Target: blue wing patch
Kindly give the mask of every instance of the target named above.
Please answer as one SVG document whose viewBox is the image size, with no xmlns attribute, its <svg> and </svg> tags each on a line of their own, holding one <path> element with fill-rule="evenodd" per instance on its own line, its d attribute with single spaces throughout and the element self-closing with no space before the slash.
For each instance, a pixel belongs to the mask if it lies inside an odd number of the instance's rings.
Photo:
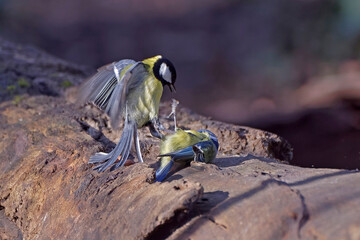
<svg viewBox="0 0 360 240">
<path fill-rule="evenodd" d="M 161 182 L 163 181 L 171 169 L 174 163 L 173 160 L 170 160 L 169 163 L 166 164 L 163 168 L 159 168 L 156 172 L 156 181 Z"/>
</svg>

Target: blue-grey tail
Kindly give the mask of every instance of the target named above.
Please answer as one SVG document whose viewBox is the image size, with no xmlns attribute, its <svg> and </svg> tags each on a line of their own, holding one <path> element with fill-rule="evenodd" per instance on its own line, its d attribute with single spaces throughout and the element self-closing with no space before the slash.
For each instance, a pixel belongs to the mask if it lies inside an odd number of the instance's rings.
<svg viewBox="0 0 360 240">
<path fill-rule="evenodd" d="M 137 128 L 135 121 L 125 120 L 125 124 L 122 135 L 119 142 L 115 147 L 110 153 L 104 153 L 100 152 L 90 157 L 89 163 L 102 163 L 97 166 L 93 169 L 99 172 L 105 171 L 110 165 L 115 164 L 110 169 L 113 170 L 124 165 L 130 153 L 131 148 L 134 135 L 137 136 L 136 132 Z M 121 156 L 120 161 L 116 162 L 120 155 Z"/>
<path fill-rule="evenodd" d="M 109 159 L 113 154 L 114 149 L 109 153 L 99 152 L 91 156 L 89 161 L 88 163 L 96 164 L 97 163 L 101 163 Z"/>
<path fill-rule="evenodd" d="M 159 167 L 159 168 L 156 172 L 156 181 L 161 182 L 164 180 L 171 169 L 174 163 L 175 162 L 171 159 L 164 167 Z"/>
</svg>

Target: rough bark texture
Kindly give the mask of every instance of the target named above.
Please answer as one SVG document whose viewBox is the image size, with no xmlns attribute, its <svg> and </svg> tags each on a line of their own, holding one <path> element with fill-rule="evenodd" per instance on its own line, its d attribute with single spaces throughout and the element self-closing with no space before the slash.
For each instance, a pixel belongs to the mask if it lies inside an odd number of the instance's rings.
<svg viewBox="0 0 360 240">
<path fill-rule="evenodd" d="M 87 164 L 89 156 L 98 151 L 109 151 L 119 139 L 121 134 L 111 130 L 107 117 L 95 108 L 89 105 L 80 107 L 73 104 L 75 88 L 67 90 L 67 99 L 63 96 L 64 88 L 53 88 L 58 97 L 39 95 L 37 91 L 27 91 L 31 96 L 24 96 L 18 101 L 11 100 L 13 95 L 6 93 L 0 107 L 0 238 L 9 239 L 190 239 L 360 239 L 360 216 L 357 211 L 360 207 L 360 173 L 356 171 L 329 169 L 300 168 L 286 164 L 292 160 L 292 148 L 285 140 L 274 134 L 255 129 L 218 122 L 198 115 L 185 108 L 179 108 L 178 119 L 180 127 L 193 129 L 208 128 L 217 135 L 221 146 L 219 154 L 214 164 L 194 163 L 170 176 L 164 183 L 154 183 L 154 170 L 157 166 L 158 140 L 151 137 L 147 129 L 141 129 L 140 136 L 145 163 L 138 163 L 100 174 L 92 170 L 93 165 Z M 38 69 L 40 75 L 49 70 L 67 75 L 73 84 L 79 83 L 85 72 L 70 64 L 57 60 L 56 66 L 42 65 Z M 170 112 L 169 103 L 163 103 L 160 110 L 165 127 L 171 128 L 172 122 L 164 117 Z M 0 42 L 0 66 L 18 59 L 4 57 L 4 48 L 10 43 Z M 27 63 L 20 61 L 14 65 L 8 65 L 6 72 L 11 72 Z M 45 55 L 43 61 L 51 63 L 55 61 L 51 56 Z M 34 52 L 23 50 L 22 54 L 27 58 Z M 16 47 L 9 56 L 16 56 Z M 35 69 L 32 75 L 36 80 L 37 73 Z M 30 88 L 38 89 L 31 81 Z M 46 77 L 46 82 L 57 82 Z M 17 77 L 22 77 L 23 72 L 19 72 Z M 9 80 L 0 80 L 5 85 Z"/>
</svg>

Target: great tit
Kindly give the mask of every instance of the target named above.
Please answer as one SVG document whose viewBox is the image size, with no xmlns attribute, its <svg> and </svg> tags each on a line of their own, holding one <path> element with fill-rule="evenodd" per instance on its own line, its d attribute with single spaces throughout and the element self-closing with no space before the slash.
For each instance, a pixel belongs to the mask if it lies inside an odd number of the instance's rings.
<svg viewBox="0 0 360 240">
<path fill-rule="evenodd" d="M 103 110 L 110 116 L 111 124 L 113 128 L 118 129 L 121 121 L 124 120 L 124 128 L 119 142 L 110 153 L 106 153 L 100 152 L 90 157 L 89 163 L 101 163 L 93 170 L 103 171 L 113 164 L 111 171 L 124 165 L 129 155 L 133 140 L 134 139 L 138 161 L 143 162 L 140 147 L 137 129 L 148 125 L 152 135 L 159 138 L 163 136 L 159 131 L 163 129 L 158 119 L 159 105 L 164 86 L 168 86 L 171 91 L 175 90 L 176 72 L 174 65 L 168 60 L 160 55 L 137 62 L 133 60 L 126 59 L 106 65 L 98 69 L 98 72 L 87 81 L 80 87 L 79 96 L 80 102 L 90 101 Z M 120 155 L 120 160 L 114 164 Z"/>
<path fill-rule="evenodd" d="M 208 130 L 202 129 L 197 131 L 191 130 L 187 130 L 177 129 L 175 133 L 164 137 L 161 142 L 160 153 L 159 157 L 161 157 L 161 163 L 160 167 L 156 170 L 156 181 L 163 181 L 175 163 L 175 164 L 184 165 L 192 160 L 201 162 L 210 163 L 215 159 L 219 146 L 218 140 L 215 134 Z"/>
</svg>

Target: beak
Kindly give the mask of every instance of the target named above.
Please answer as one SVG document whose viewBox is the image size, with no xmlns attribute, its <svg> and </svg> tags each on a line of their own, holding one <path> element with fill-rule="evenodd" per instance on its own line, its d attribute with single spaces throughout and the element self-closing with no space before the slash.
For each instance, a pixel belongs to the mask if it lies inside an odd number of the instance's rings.
<svg viewBox="0 0 360 240">
<path fill-rule="evenodd" d="M 171 92 L 173 92 L 173 90 L 176 94 L 176 90 L 175 85 L 171 84 L 168 85 Z"/>
</svg>

